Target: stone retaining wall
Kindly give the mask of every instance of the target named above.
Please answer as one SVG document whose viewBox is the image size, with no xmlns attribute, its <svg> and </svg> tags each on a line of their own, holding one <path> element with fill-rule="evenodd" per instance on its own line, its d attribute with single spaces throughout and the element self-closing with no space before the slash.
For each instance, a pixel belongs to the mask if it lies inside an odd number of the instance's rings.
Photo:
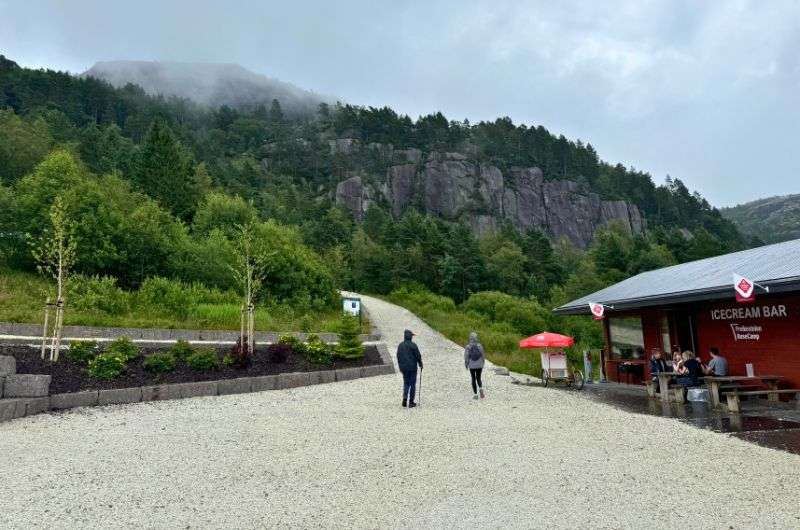
<svg viewBox="0 0 800 530">
<path fill-rule="evenodd" d="M 64 326 L 62 336 L 68 338 L 114 338 L 125 336 L 131 339 L 141 341 L 151 340 L 158 341 L 176 340 L 199 341 L 223 341 L 236 342 L 239 337 L 239 331 L 223 330 L 192 330 L 145 328 L 96 327 L 80 326 Z M 0 323 L 0 335 L 8 335 L 41 338 L 42 326 L 37 324 L 13 323 Z M 275 343 L 281 335 L 290 334 L 304 340 L 307 334 L 292 332 L 283 333 L 279 332 L 255 332 L 257 342 Z M 380 335 L 374 327 L 370 335 L 361 335 L 362 342 L 376 341 L 381 339 Z M 338 335 L 334 333 L 317 333 L 324 342 L 338 342 Z"/>
<path fill-rule="evenodd" d="M 47 397 L 29 398 L 0 399 L 0 422 L 52 410 L 61 410 L 79 407 L 130 403 L 256 392 L 285 389 L 390 374 L 395 372 L 394 366 L 386 345 L 382 343 L 377 345 L 384 364 L 313 372 L 300 372 L 220 380 L 114 389 L 84 391 L 73 393 L 54 394 Z"/>
</svg>

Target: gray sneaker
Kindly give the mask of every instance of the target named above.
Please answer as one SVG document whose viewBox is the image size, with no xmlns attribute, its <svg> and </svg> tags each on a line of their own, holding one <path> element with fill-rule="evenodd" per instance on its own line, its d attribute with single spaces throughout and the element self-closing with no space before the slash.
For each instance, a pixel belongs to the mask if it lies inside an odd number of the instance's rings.
<svg viewBox="0 0 800 530">
<path fill-rule="evenodd" d="M 473 400 L 478 400 L 479 398 L 478 394 L 476 394 L 473 396 Z"/>
</svg>

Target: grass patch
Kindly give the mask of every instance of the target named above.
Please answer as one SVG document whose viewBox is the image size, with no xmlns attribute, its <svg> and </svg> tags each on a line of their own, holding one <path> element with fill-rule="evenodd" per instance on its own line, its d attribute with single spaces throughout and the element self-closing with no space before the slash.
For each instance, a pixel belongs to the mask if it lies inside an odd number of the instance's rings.
<svg viewBox="0 0 800 530">
<path fill-rule="evenodd" d="M 64 318 L 64 325 L 111 327 L 226 330 L 239 330 L 239 310 L 238 297 L 235 293 L 210 290 L 198 285 L 189 285 L 173 282 L 173 289 L 183 288 L 186 292 L 184 298 L 173 292 L 176 298 L 185 300 L 184 305 L 166 304 L 152 293 L 128 292 L 113 286 L 103 285 L 102 296 L 98 296 L 98 289 L 73 288 L 74 296 L 68 298 Z M 29 323 L 42 324 L 44 302 L 48 296 L 53 297 L 54 287 L 50 282 L 36 274 L 0 269 L 0 322 Z M 269 307 L 256 306 L 255 325 L 257 330 L 280 331 L 336 332 L 339 326 L 341 309 L 337 307 L 326 309 L 297 309 L 284 304 Z M 75 282 L 98 285 L 97 279 L 76 279 Z M 369 333 L 370 325 L 366 318 L 362 325 L 362 333 Z"/>
</svg>

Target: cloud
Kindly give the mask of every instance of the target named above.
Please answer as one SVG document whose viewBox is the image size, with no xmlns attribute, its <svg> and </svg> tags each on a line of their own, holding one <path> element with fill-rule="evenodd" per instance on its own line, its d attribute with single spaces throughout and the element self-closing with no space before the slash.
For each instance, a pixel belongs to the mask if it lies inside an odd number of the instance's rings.
<svg viewBox="0 0 800 530">
<path fill-rule="evenodd" d="M 590 141 L 604 158 L 650 171 L 658 181 L 669 172 L 718 203 L 726 204 L 769 194 L 799 192 L 800 151 L 794 146 L 800 111 L 797 96 L 800 80 L 800 4 L 797 0 L 699 2 L 692 0 L 533 1 L 529 2 L 432 0 L 424 3 L 357 0 L 338 2 L 271 2 L 188 0 L 112 3 L 94 0 L 67 3 L 55 1 L 0 3 L 0 50 L 23 64 L 84 70 L 98 60 L 133 59 L 236 62 L 255 71 L 355 103 L 391 106 L 412 116 L 440 110 L 454 119 L 482 120 L 508 115 L 518 122 L 543 124 L 555 133 Z"/>
</svg>

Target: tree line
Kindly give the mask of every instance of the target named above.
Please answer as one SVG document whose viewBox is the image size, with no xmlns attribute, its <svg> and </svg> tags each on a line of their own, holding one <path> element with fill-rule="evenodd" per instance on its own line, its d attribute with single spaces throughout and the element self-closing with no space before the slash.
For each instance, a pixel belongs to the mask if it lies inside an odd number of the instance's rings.
<svg viewBox="0 0 800 530">
<path fill-rule="evenodd" d="M 121 286 L 136 287 L 149 277 L 164 276 L 226 289 L 236 285 L 230 271 L 235 262 L 236 227 L 251 224 L 264 256 L 262 297 L 302 304 L 334 304 L 336 287 L 381 293 L 412 284 L 462 302 L 479 291 L 497 291 L 551 305 L 645 270 L 741 248 L 748 242 L 705 201 L 676 178 L 656 186 L 648 174 L 600 161 L 592 145 L 555 136 L 540 126 L 515 125 L 509 118 L 475 124 L 447 120 L 440 112 L 413 120 L 390 109 L 323 104 L 316 115 L 286 118 L 278 101 L 250 108 L 205 108 L 182 99 L 148 96 L 136 85 L 115 88 L 99 80 L 78 78 L 58 71 L 24 69 L 0 55 L 0 249 L 6 266 L 28 271 L 35 267 L 27 240 L 40 236 L 54 201 L 60 197 L 73 220 L 79 243 L 74 265 L 79 274 L 115 277 Z M 373 205 L 359 224 L 330 200 L 345 161 L 331 153 L 327 140 L 341 137 L 429 150 L 462 150 L 502 168 L 539 165 L 548 179 L 573 178 L 606 198 L 622 198 L 637 204 L 646 217 L 649 230 L 636 236 L 613 224 L 600 232 L 586 252 L 534 230 L 522 233 L 509 226 L 479 239 L 470 229 L 412 210 L 395 219 L 386 206 Z M 380 163 L 372 169 L 380 179 Z"/>
</svg>

